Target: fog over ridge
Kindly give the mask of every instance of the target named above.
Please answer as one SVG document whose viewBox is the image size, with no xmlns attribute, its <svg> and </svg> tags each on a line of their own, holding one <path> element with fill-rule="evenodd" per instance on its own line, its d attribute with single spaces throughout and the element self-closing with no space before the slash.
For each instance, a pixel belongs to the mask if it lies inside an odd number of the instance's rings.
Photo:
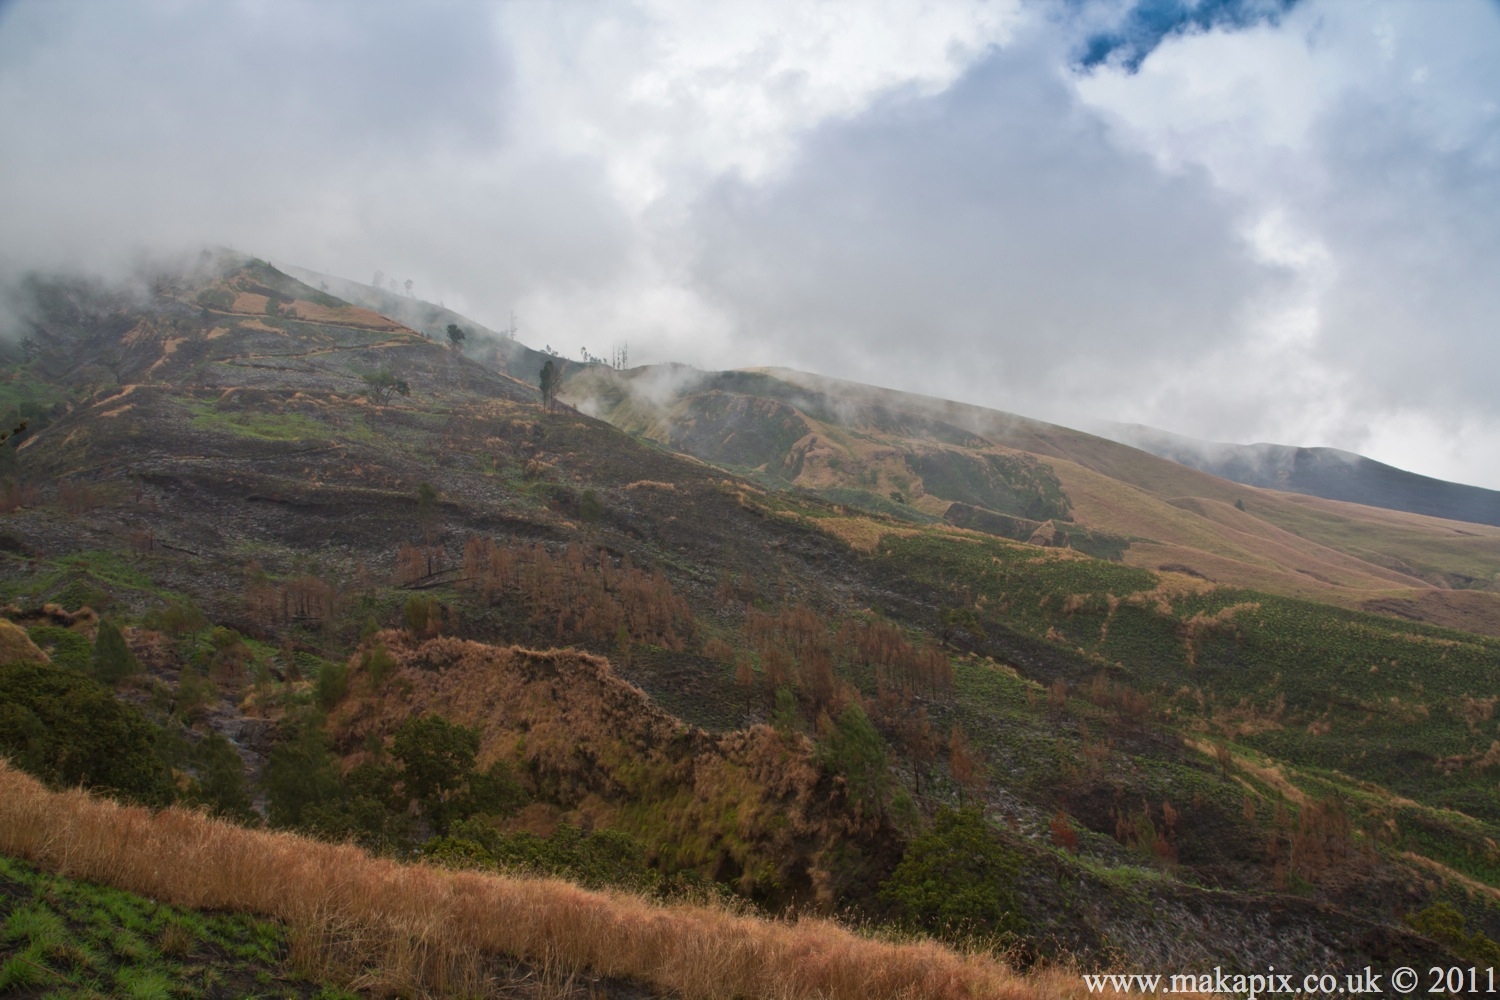
<svg viewBox="0 0 1500 1000">
<path fill-rule="evenodd" d="M 1434 477 L 1500 488 L 1500 404 L 1488 376 L 1500 366 L 1500 103 L 1500 6 L 1485 0 L 1375 3 L 1360 9 L 1328 0 L 1217 3 L 1047 2 L 840 5 L 697 5 L 660 0 L 580 6 L 291 2 L 197 6 L 143 1 L 99 7 L 17 1 L 0 8 L 0 124 L 10 141 L 0 167 L 1 270 L 68 266 L 124 274 L 138 255 L 217 245 L 367 283 L 375 272 L 498 331 L 515 311 L 524 343 L 599 354 L 628 341 L 633 362 L 683 362 L 709 371 L 773 364 L 971 403 L 1073 426 L 1109 419 L 1211 440 L 1336 447 Z"/>
</svg>

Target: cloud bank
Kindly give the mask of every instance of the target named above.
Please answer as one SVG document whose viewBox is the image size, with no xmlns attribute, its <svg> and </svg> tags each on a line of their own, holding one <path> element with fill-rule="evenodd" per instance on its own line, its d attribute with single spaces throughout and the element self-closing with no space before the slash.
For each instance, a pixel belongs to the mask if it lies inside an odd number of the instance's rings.
<svg viewBox="0 0 1500 1000">
<path fill-rule="evenodd" d="M 1060 0 L 1051 3 L 701 4 L 646 0 L 605 4 L 143 3 L 100 5 L 17 2 L 0 8 L 1 267 L 110 266 L 138 251 L 216 244 L 365 281 L 377 270 L 496 329 L 516 310 L 523 340 L 598 353 L 628 339 L 634 361 L 681 361 L 712 367 L 775 363 L 965 400 L 1077 425 L 1104 418 L 1220 440 L 1338 446 L 1429 475 L 1500 488 L 1500 398 L 1487 383 L 1500 357 L 1500 6 L 1486 0 L 1345 4 L 1332 0 Z"/>
</svg>

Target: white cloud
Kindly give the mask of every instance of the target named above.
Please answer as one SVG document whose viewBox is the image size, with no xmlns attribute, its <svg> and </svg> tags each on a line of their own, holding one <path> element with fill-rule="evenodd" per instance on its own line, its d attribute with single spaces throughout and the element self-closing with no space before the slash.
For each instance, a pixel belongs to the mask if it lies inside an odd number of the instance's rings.
<svg viewBox="0 0 1500 1000">
<path fill-rule="evenodd" d="M 149 3 L 80 6 L 32 1 L 0 8 L 0 213 L 7 230 L 0 264 L 110 259 L 132 248 L 211 242 L 364 280 L 377 268 L 497 329 L 518 312 L 524 338 L 572 352 L 631 341 L 633 358 L 715 365 L 785 363 L 1073 422 L 1101 416 L 1225 439 L 1340 445 L 1406 467 L 1500 487 L 1500 410 L 1489 376 L 1500 366 L 1500 102 L 1500 9 L 1481 0 L 1363 5 L 1307 0 L 1274 25 L 1172 34 L 1131 73 L 1107 64 L 1082 77 L 1068 68 L 1080 38 L 1123 17 L 1127 3 L 723 4 L 642 0 L 609 4 Z"/>
<path fill-rule="evenodd" d="M 1456 427 L 1500 422 L 1500 403 L 1486 377 L 1500 362 L 1492 318 L 1500 308 L 1500 129 L 1493 95 L 1500 92 L 1500 12 L 1492 3 L 1457 1 L 1443 4 L 1393 3 L 1360 7 L 1333 2 L 1303 4 L 1276 27 L 1183 35 L 1164 42 L 1133 75 L 1105 68 L 1078 83 L 1080 99 L 1107 115 L 1120 142 L 1148 152 L 1168 170 L 1202 167 L 1246 206 L 1245 227 L 1255 245 L 1299 274 L 1293 288 L 1262 307 L 1260 340 L 1285 350 L 1289 365 L 1243 356 L 1264 414 L 1240 426 L 1238 436 L 1343 446 L 1410 469 L 1454 475 L 1459 452 L 1450 440 Z M 1207 423 L 1223 425 L 1217 381 L 1203 381 L 1216 388 L 1199 402 L 1179 393 L 1175 409 L 1142 416 L 1192 433 L 1192 411 Z M 1469 442 L 1460 479 L 1500 486 L 1500 447 Z"/>
</svg>

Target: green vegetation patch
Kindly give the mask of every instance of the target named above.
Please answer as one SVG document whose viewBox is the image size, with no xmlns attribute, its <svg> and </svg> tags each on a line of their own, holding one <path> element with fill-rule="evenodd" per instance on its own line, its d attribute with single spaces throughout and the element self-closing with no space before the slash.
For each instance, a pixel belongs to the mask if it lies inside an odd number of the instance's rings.
<svg viewBox="0 0 1500 1000">
<path fill-rule="evenodd" d="M 324 1000 L 352 996 L 325 989 L 294 975 L 286 968 L 287 936 L 282 925 L 245 916 L 200 913 L 163 905 L 133 894 L 43 873 L 20 861 L 0 856 L 0 955 L 0 995 L 96 996 L 183 998 L 233 996 L 320 998 Z"/>
<path fill-rule="evenodd" d="M 28 636 L 51 660 L 54 665 L 84 673 L 90 670 L 92 663 L 92 645 L 85 636 L 65 628 L 53 625 L 40 625 L 27 628 Z"/>
<path fill-rule="evenodd" d="M 318 421 L 304 414 L 233 411 L 223 411 L 211 404 L 194 404 L 191 424 L 195 429 L 220 433 L 257 440 L 283 442 L 289 441 L 324 440 L 331 436 L 331 430 Z"/>
<path fill-rule="evenodd" d="M 118 701 L 108 689 L 91 678 L 60 667 L 36 664 L 0 664 L 0 752 L 10 757 L 17 766 L 56 786 L 87 786 L 151 805 L 167 805 L 174 798 L 172 779 L 160 753 L 161 731 L 134 707 Z"/>
</svg>

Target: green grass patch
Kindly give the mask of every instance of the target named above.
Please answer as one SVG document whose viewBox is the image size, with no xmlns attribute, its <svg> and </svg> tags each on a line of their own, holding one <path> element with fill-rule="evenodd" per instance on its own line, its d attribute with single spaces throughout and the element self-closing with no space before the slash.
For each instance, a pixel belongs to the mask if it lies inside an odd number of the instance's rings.
<svg viewBox="0 0 1500 1000">
<path fill-rule="evenodd" d="M 309 416 L 298 413 L 276 413 L 220 410 L 212 403 L 195 403 L 190 408 L 195 412 L 190 423 L 194 429 L 208 431 L 256 440 L 279 442 L 326 440 L 332 436 L 331 429 Z"/>
<path fill-rule="evenodd" d="M 117 996 L 145 1000 L 223 996 L 333 998 L 350 996 L 297 977 L 285 964 L 288 937 L 280 924 L 242 915 L 201 913 L 160 904 L 137 895 L 44 873 L 23 862 L 0 855 L 0 945 L 8 954 L 0 963 L 0 994 L 52 991 L 49 996 Z"/>
</svg>

